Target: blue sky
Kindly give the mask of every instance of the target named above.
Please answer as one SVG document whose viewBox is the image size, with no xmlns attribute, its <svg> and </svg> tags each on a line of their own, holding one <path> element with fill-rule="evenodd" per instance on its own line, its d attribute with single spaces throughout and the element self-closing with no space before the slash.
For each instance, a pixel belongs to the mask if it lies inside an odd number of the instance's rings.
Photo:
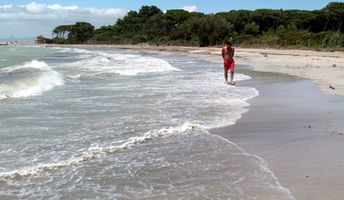
<svg viewBox="0 0 344 200">
<path fill-rule="evenodd" d="M 47 37 L 51 37 L 51 32 L 56 26 L 64 24 L 73 24 L 78 21 L 86 21 L 91 23 L 97 28 L 103 25 L 107 25 L 114 24 L 118 18 L 122 18 L 130 10 L 137 10 L 144 5 L 154 5 L 158 7 L 163 11 L 171 9 L 184 9 L 190 11 L 196 11 L 206 13 L 211 13 L 222 12 L 230 10 L 246 9 L 253 10 L 261 8 L 278 9 L 302 9 L 309 10 L 320 9 L 326 6 L 331 0 L 283 0 L 285 1 L 272 0 L 182 0 L 92 0 L 0 0 L 0 38 L 11 38 L 34 37 L 41 34 Z M 337 0 L 337 2 L 344 2 L 344 0 Z"/>
<path fill-rule="evenodd" d="M 137 10 L 143 5 L 155 5 L 163 10 L 179 8 L 186 6 L 196 5 L 199 12 L 211 13 L 216 12 L 225 11 L 233 9 L 248 9 L 252 10 L 260 8 L 285 9 L 304 9 L 308 10 L 324 8 L 329 2 L 333 2 L 333 0 L 273 0 L 213 0 L 215 1 L 207 0 L 97 0 L 36 0 L 35 3 L 53 4 L 57 3 L 65 6 L 76 5 L 82 7 L 108 8 L 111 7 L 122 8 L 130 10 Z M 32 0 L 0 0 L 0 4 L 27 4 L 33 2 Z M 343 0 L 335 1 L 338 2 L 344 2 Z"/>
</svg>

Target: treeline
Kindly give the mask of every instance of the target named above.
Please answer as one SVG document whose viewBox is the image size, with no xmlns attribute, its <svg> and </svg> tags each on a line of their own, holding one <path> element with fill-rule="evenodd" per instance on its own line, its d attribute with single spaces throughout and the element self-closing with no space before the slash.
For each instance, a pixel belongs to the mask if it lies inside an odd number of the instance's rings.
<svg viewBox="0 0 344 200">
<path fill-rule="evenodd" d="M 95 36 L 95 27 L 89 23 L 85 22 L 77 22 L 76 24 L 72 25 L 62 25 L 55 28 L 52 33 L 54 42 L 56 43 L 69 44 L 77 44 L 84 43 L 91 39 L 91 38 Z"/>
<path fill-rule="evenodd" d="M 235 10 L 213 14 L 205 14 L 197 12 L 189 12 L 182 10 L 169 10 L 165 12 L 154 6 L 143 6 L 138 12 L 134 11 L 130 11 L 123 19 L 119 19 L 116 24 L 95 29 L 91 24 L 83 22 L 76 23 L 75 25 L 59 26 L 54 29 L 53 33 L 55 37 L 55 41 L 61 43 L 102 43 L 125 44 L 150 43 L 159 44 L 173 44 L 186 45 L 209 46 L 222 44 L 224 39 L 231 39 L 239 45 L 262 45 L 285 46 L 319 48 L 344 48 L 344 3 L 334 2 L 328 4 L 326 7 L 320 10 L 309 11 L 305 10 L 281 10 L 261 9 L 253 11 L 247 10 Z"/>
</svg>

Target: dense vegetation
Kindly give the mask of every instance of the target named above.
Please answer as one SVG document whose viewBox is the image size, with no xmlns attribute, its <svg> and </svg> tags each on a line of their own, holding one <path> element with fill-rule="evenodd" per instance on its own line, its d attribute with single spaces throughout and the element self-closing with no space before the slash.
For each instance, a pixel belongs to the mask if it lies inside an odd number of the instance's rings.
<svg viewBox="0 0 344 200">
<path fill-rule="evenodd" d="M 89 23 L 85 22 L 78 22 L 74 25 L 62 25 L 55 28 L 52 33 L 54 38 L 55 42 L 60 43 L 70 43 L 68 44 L 75 43 L 84 43 L 90 39 L 94 36 L 94 26 Z"/>
<path fill-rule="evenodd" d="M 264 45 L 286 47 L 290 46 L 297 47 L 301 47 L 324 48 L 328 47 L 335 48 L 344 48 L 344 3 L 334 2 L 329 4 L 324 8 L 320 10 L 309 11 L 303 10 L 281 10 L 261 9 L 253 11 L 247 10 L 235 10 L 213 14 L 206 14 L 195 12 L 190 13 L 183 10 L 170 10 L 163 12 L 158 8 L 154 6 L 143 6 L 138 12 L 134 11 L 130 11 L 123 19 L 119 19 L 116 24 L 102 27 L 95 30 L 91 24 L 82 22 L 70 25 L 56 27 L 53 32 L 56 42 L 63 43 L 104 43 L 127 44 L 146 43 L 209 46 L 222 44 L 224 39 L 230 38 L 238 45 Z"/>
</svg>

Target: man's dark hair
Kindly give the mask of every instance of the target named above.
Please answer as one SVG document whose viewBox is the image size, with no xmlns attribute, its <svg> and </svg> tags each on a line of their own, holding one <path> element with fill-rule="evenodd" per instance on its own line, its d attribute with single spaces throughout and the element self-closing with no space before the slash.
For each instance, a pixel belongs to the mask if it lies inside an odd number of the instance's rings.
<svg viewBox="0 0 344 200">
<path fill-rule="evenodd" d="M 231 40 L 227 39 L 226 38 L 225 43 L 231 45 L 232 47 L 232 43 Z"/>
</svg>

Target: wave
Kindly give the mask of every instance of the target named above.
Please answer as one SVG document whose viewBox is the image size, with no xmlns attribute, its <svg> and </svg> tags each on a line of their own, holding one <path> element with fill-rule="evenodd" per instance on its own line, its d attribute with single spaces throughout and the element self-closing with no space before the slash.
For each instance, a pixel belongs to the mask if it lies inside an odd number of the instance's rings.
<svg viewBox="0 0 344 200">
<path fill-rule="evenodd" d="M 66 76 L 67 79 L 72 80 L 80 80 L 78 81 L 83 80 L 87 80 L 91 78 L 87 75 L 78 74 L 74 75 Z"/>
<path fill-rule="evenodd" d="M 0 76 L 6 77 L 6 80 L 0 84 L 0 99 L 11 97 L 17 98 L 22 97 L 26 97 L 35 95 L 39 95 L 46 91 L 50 90 L 57 86 L 63 85 L 64 83 L 62 75 L 55 71 L 46 63 L 42 61 L 32 60 L 32 61 L 16 66 L 7 67 L 0 70 Z"/>
<path fill-rule="evenodd" d="M 184 123 L 183 125 L 175 127 L 165 128 L 154 130 L 149 131 L 145 133 L 141 136 L 137 136 L 131 137 L 126 140 L 113 142 L 111 145 L 100 147 L 96 145 L 91 147 L 80 155 L 61 161 L 49 163 L 39 164 L 35 166 L 31 166 L 13 170 L 5 172 L 0 172 L 0 178 L 9 179 L 15 179 L 23 177 L 27 177 L 33 175 L 46 172 L 50 172 L 56 170 L 66 167 L 80 164 L 84 162 L 103 157 L 108 154 L 115 153 L 122 150 L 126 150 L 138 145 L 143 144 L 149 141 L 156 139 L 169 137 L 174 135 L 183 134 L 189 134 L 206 132 L 206 130 L 199 125 L 195 124 L 188 123 Z"/>
<path fill-rule="evenodd" d="M 57 52 L 64 53 L 72 53 L 87 54 L 92 53 L 94 52 L 84 49 L 74 48 L 70 48 L 56 47 L 52 47 L 50 48 L 59 51 Z"/>
<path fill-rule="evenodd" d="M 58 48 L 54 47 L 60 52 L 67 53 L 75 53 L 80 55 L 77 58 L 81 60 L 69 64 L 69 66 L 81 68 L 89 70 L 92 72 L 96 72 L 103 75 L 108 73 L 111 74 L 115 74 L 125 76 L 130 76 L 147 73 L 153 73 L 169 71 L 179 71 L 181 70 L 174 67 L 166 61 L 162 59 L 153 57 L 138 55 L 140 54 L 130 54 L 110 53 L 98 51 L 92 51 L 83 49 L 71 48 Z"/>
</svg>

